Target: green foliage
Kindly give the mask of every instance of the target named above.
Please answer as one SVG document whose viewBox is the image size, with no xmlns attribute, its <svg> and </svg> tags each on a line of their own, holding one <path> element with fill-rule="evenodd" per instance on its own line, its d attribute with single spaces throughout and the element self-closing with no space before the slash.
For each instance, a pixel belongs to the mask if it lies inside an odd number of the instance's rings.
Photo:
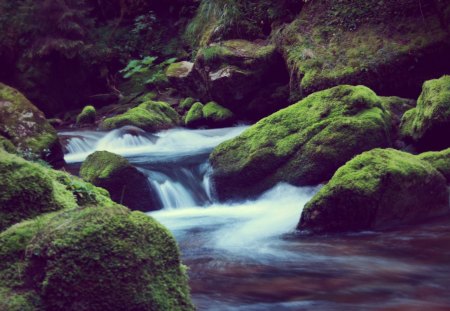
<svg viewBox="0 0 450 311">
<path fill-rule="evenodd" d="M 170 58 L 158 64 L 155 64 L 155 61 L 159 58 L 155 57 L 148 56 L 140 60 L 131 60 L 125 68 L 120 71 L 125 79 L 132 79 L 134 84 L 144 84 L 150 87 L 156 87 L 166 84 L 168 81 L 166 75 L 164 74 L 165 68 L 174 63 L 178 59 L 174 58 Z"/>
</svg>

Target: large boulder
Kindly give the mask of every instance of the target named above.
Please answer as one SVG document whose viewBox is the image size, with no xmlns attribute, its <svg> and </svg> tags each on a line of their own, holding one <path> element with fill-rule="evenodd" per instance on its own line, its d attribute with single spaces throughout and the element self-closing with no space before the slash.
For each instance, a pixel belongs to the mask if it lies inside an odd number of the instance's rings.
<svg viewBox="0 0 450 311">
<path fill-rule="evenodd" d="M 136 107 L 131 109 L 124 113 L 116 116 L 105 119 L 99 127 L 104 130 L 110 130 L 126 126 L 135 126 L 147 131 L 157 131 L 174 127 L 180 123 L 180 116 L 170 105 L 164 102 L 149 101 L 143 103 Z"/>
<path fill-rule="evenodd" d="M 20 152 L 27 153 L 32 153 L 56 165 L 63 161 L 63 155 L 56 131 L 47 121 L 43 113 L 37 108 L 23 95 L 15 89 L 4 84 L 0 83 L 0 134 L 10 140 L 17 148 Z"/>
<path fill-rule="evenodd" d="M 339 169 L 328 183 L 305 206 L 302 213 L 298 229 L 316 232 L 338 232 L 387 229 L 401 225 L 414 223 L 449 213 L 449 194 L 445 178 L 433 166 L 413 155 L 392 149 L 375 149 L 359 155 Z"/>
<path fill-rule="evenodd" d="M 173 65 L 172 72 L 183 72 L 182 78 L 172 79 L 175 87 L 188 95 L 200 98 L 204 103 L 213 100 L 246 118 L 255 119 L 265 116 L 287 105 L 288 93 L 277 92 L 277 88 L 288 85 L 289 76 L 282 58 L 274 46 L 263 42 L 251 42 L 243 40 L 231 40 L 218 43 L 214 43 L 199 50 L 193 66 L 189 66 L 189 71 L 175 68 L 182 65 Z M 271 95 L 277 95 L 272 98 Z"/>
<path fill-rule="evenodd" d="M 312 94 L 296 104 L 282 110 L 258 122 L 239 136 L 218 146 L 209 157 L 214 170 L 212 177 L 218 196 L 223 199 L 254 196 L 280 182 L 286 182 L 296 185 L 315 185 L 328 180 L 338 168 L 359 153 L 378 147 L 390 146 L 391 115 L 385 108 L 382 100 L 371 90 L 363 86 L 349 86 L 345 85 Z"/>
<path fill-rule="evenodd" d="M 27 161 L 15 155 L 0 150 L 0 232 L 9 226 L 23 220 L 32 218 L 42 214 L 58 210 L 74 208 L 81 205 L 102 202 L 110 202 L 109 196 L 105 190 L 93 186 L 77 178 L 66 173 L 50 169 L 40 164 Z"/>
<path fill-rule="evenodd" d="M 127 159 L 119 155 L 105 151 L 98 151 L 88 156 L 83 163 L 80 170 L 80 176 L 85 180 L 99 187 L 106 189 L 110 193 L 112 200 L 128 207 L 133 210 L 148 211 L 159 209 L 160 204 L 145 175 L 135 167 L 130 164 Z"/>
<path fill-rule="evenodd" d="M 291 74 L 291 96 L 297 98 L 341 84 L 360 84 L 368 86 L 380 95 L 394 95 L 410 98 L 418 98 L 422 82 L 450 72 L 450 42 L 449 37 L 450 1 L 380 0 L 353 1 L 315 0 L 306 2 L 300 14 L 289 24 L 282 25 L 271 34 L 283 54 Z"/>
<path fill-rule="evenodd" d="M 190 300 L 185 267 L 181 265 L 179 252 L 175 240 L 166 229 L 149 216 L 139 212 L 131 212 L 124 207 L 111 203 L 104 205 L 93 205 L 49 214 L 11 227 L 0 235 L 0 310 L 7 310 L 89 311 L 112 310 L 161 310 L 195 310 Z"/>
<path fill-rule="evenodd" d="M 406 112 L 402 119 L 401 132 L 405 139 L 413 143 L 421 150 L 439 150 L 450 147 L 450 120 L 450 76 L 444 76 L 439 79 L 431 80 L 424 83 L 422 93 L 419 98 L 417 103 L 417 107 Z"/>
<path fill-rule="evenodd" d="M 428 152 L 418 155 L 418 158 L 429 163 L 440 172 L 441 172 L 446 179 L 448 184 L 450 184 L 450 148 L 447 149 L 439 152 Z"/>
</svg>

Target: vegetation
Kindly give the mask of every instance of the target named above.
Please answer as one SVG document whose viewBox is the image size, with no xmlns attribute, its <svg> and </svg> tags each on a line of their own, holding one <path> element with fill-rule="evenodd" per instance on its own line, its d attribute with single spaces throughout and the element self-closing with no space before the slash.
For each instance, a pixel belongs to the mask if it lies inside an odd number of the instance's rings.
<svg viewBox="0 0 450 311">
<path fill-rule="evenodd" d="M 95 123 L 96 115 L 96 109 L 92 106 L 89 105 L 89 106 L 84 107 L 81 113 L 77 116 L 77 121 L 76 119 L 77 124 L 81 125 L 82 124 L 91 124 Z"/>
</svg>

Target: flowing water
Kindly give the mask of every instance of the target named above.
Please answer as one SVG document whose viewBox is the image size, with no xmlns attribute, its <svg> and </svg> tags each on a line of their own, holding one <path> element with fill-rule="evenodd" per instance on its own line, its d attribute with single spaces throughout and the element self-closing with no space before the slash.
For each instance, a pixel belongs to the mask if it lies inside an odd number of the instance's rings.
<svg viewBox="0 0 450 311">
<path fill-rule="evenodd" d="M 66 143 L 66 160 L 71 171 L 76 172 L 81 162 L 91 153 L 97 150 L 107 150 L 125 156 L 147 176 L 161 204 L 161 210 L 149 213 L 172 231 L 180 245 L 184 263 L 188 266 L 193 300 L 199 310 L 408 310 L 450 310 L 450 219 L 444 219 L 424 225 L 380 233 L 368 232 L 335 236 L 305 236 L 294 231 L 304 205 L 320 187 L 300 188 L 281 183 L 254 200 L 218 204 L 210 183 L 210 168 L 207 161 L 209 153 L 216 145 L 241 133 L 245 126 L 231 128 L 212 130 L 196 130 L 174 129 L 151 135 L 131 126 L 109 132 L 79 131 L 60 132 L 60 136 Z"/>
</svg>

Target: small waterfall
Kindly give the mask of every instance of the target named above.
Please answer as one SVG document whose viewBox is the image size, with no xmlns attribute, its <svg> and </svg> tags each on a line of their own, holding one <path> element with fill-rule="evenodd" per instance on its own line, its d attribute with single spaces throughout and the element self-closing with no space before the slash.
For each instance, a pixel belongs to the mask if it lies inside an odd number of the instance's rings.
<svg viewBox="0 0 450 311">
<path fill-rule="evenodd" d="M 247 127 L 243 126 L 220 129 L 198 130 L 174 129 L 151 134 L 133 126 L 127 126 L 110 132 L 78 131 L 71 131 L 59 133 L 60 137 L 66 141 L 66 151 L 65 160 L 69 163 L 80 163 L 90 154 L 96 151 L 104 150 L 125 156 L 148 177 L 149 182 L 165 210 L 204 206 L 212 204 L 215 200 L 210 188 L 210 181 L 211 169 L 207 161 L 209 154 L 213 148 L 222 142 L 240 134 Z"/>
</svg>

